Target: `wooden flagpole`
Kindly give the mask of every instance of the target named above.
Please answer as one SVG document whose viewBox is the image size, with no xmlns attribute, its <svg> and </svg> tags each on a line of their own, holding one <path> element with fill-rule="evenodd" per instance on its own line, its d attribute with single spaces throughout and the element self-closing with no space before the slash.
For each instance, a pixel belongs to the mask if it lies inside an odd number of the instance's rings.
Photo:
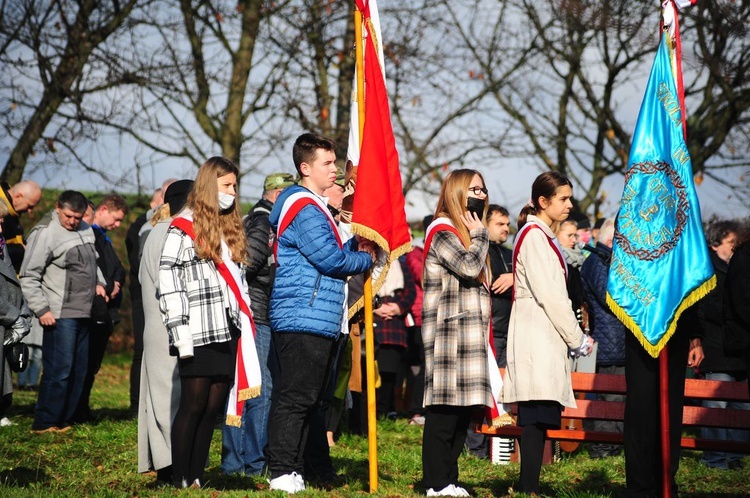
<svg viewBox="0 0 750 498">
<path fill-rule="evenodd" d="M 371 270 L 365 273 L 364 292 L 365 347 L 366 357 L 366 372 L 368 423 L 368 451 L 369 473 L 369 489 L 372 494 L 378 491 L 377 432 L 375 382 L 375 366 L 374 343 L 372 275 Z M 357 100 L 360 152 L 362 144 L 365 118 L 364 87 L 364 52 L 362 32 L 363 17 L 361 12 L 355 8 L 355 33 L 356 47 L 355 52 L 357 76 L 356 82 L 357 88 Z"/>
</svg>

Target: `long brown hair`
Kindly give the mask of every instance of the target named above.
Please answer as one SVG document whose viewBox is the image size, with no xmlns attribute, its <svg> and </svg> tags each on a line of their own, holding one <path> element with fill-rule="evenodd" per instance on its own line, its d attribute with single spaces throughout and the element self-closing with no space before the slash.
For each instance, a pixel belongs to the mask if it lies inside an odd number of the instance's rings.
<svg viewBox="0 0 750 498">
<path fill-rule="evenodd" d="M 486 184 L 484 178 L 478 171 L 471 169 L 457 169 L 448 174 L 443 183 L 437 205 L 435 217 L 445 217 L 451 220 L 458 232 L 465 247 L 469 247 L 471 243 L 470 234 L 460 217 L 463 214 L 467 211 L 467 206 L 468 190 L 472 182 L 475 175 L 479 176 L 482 182 L 482 186 L 486 188 Z M 482 219 L 485 219 L 490 199 L 486 199 Z M 478 281 L 484 281 L 484 270 L 479 277 Z M 489 269 L 489 260 L 487 267 Z"/>
<path fill-rule="evenodd" d="M 223 237 L 231 253 L 232 262 L 241 263 L 246 263 L 246 241 L 240 215 L 239 197 L 236 197 L 233 209 L 225 211 L 219 210 L 217 179 L 221 177 L 232 173 L 239 177 L 239 170 L 232 162 L 222 157 L 216 156 L 208 159 L 200 168 L 196 176 L 194 185 L 188 197 L 186 205 L 193 211 L 193 224 L 195 235 L 195 248 L 198 257 L 202 259 L 210 259 L 217 263 L 222 261 L 221 241 Z"/>
</svg>

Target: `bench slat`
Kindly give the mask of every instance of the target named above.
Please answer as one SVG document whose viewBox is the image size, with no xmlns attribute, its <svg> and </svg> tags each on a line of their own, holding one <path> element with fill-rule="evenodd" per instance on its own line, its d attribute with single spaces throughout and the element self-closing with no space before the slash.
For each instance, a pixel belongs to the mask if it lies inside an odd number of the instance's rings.
<svg viewBox="0 0 750 498">
<path fill-rule="evenodd" d="M 623 437 L 622 433 L 576 430 L 559 429 L 546 431 L 547 438 L 552 440 L 582 442 L 597 442 L 623 445 Z M 681 447 L 685 449 L 708 451 L 723 451 L 741 453 L 750 453 L 750 443 L 746 442 L 705 439 L 686 437 L 681 437 Z M 517 426 L 506 426 L 499 428 L 491 428 L 485 424 L 474 429 L 478 432 L 491 436 L 499 436 L 516 439 L 521 436 L 522 428 Z"/>
</svg>

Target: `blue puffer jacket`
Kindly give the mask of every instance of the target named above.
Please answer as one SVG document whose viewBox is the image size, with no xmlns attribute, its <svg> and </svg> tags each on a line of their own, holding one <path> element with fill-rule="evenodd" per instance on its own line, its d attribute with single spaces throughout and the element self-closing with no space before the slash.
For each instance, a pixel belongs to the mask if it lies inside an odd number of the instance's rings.
<svg viewBox="0 0 750 498">
<path fill-rule="evenodd" d="M 593 320 L 592 335 L 598 343 L 597 365 L 604 366 L 623 366 L 625 362 L 625 334 L 629 333 L 624 325 L 611 311 L 606 302 L 606 294 L 609 265 L 612 253 L 611 249 L 600 243 L 596 243 L 597 251 L 592 253 L 584 262 L 581 268 L 581 276 L 587 301 L 590 305 L 593 313 Z"/>
<path fill-rule="evenodd" d="M 276 274 L 270 304 L 270 315 L 271 327 L 274 332 L 303 332 L 334 339 L 338 337 L 343 319 L 344 291 L 347 276 L 362 273 L 371 267 L 372 262 L 370 254 L 356 251 L 356 243 L 353 238 L 343 249 L 339 247 L 327 216 L 315 204 L 303 207 L 282 234 L 278 241 Z M 282 192 L 275 203 L 269 218 L 273 230 L 277 233 L 282 208 L 288 197 L 294 193 L 307 191 L 304 187 L 292 186 Z"/>
</svg>

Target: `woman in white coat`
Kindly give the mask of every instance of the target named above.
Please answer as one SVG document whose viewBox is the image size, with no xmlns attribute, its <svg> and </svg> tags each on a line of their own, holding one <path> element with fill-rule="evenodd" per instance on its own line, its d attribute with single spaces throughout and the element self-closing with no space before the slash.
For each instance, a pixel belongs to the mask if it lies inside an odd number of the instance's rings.
<svg viewBox="0 0 750 498">
<path fill-rule="evenodd" d="M 550 226 L 567 218 L 571 209 L 572 186 L 569 180 L 557 172 L 546 172 L 537 177 L 532 186 L 531 200 L 519 216 L 519 228 L 514 247 L 514 302 L 510 316 L 506 371 L 503 389 L 503 402 L 518 404 L 518 425 L 524 427 L 520 441 L 521 456 L 520 492 L 540 494 L 539 481 L 546 428 L 560 428 L 562 406 L 576 407 L 572 390 L 569 355 L 589 355 L 594 341 L 581 331 L 571 306 L 566 287 L 567 267 L 560 245 Z"/>
</svg>

